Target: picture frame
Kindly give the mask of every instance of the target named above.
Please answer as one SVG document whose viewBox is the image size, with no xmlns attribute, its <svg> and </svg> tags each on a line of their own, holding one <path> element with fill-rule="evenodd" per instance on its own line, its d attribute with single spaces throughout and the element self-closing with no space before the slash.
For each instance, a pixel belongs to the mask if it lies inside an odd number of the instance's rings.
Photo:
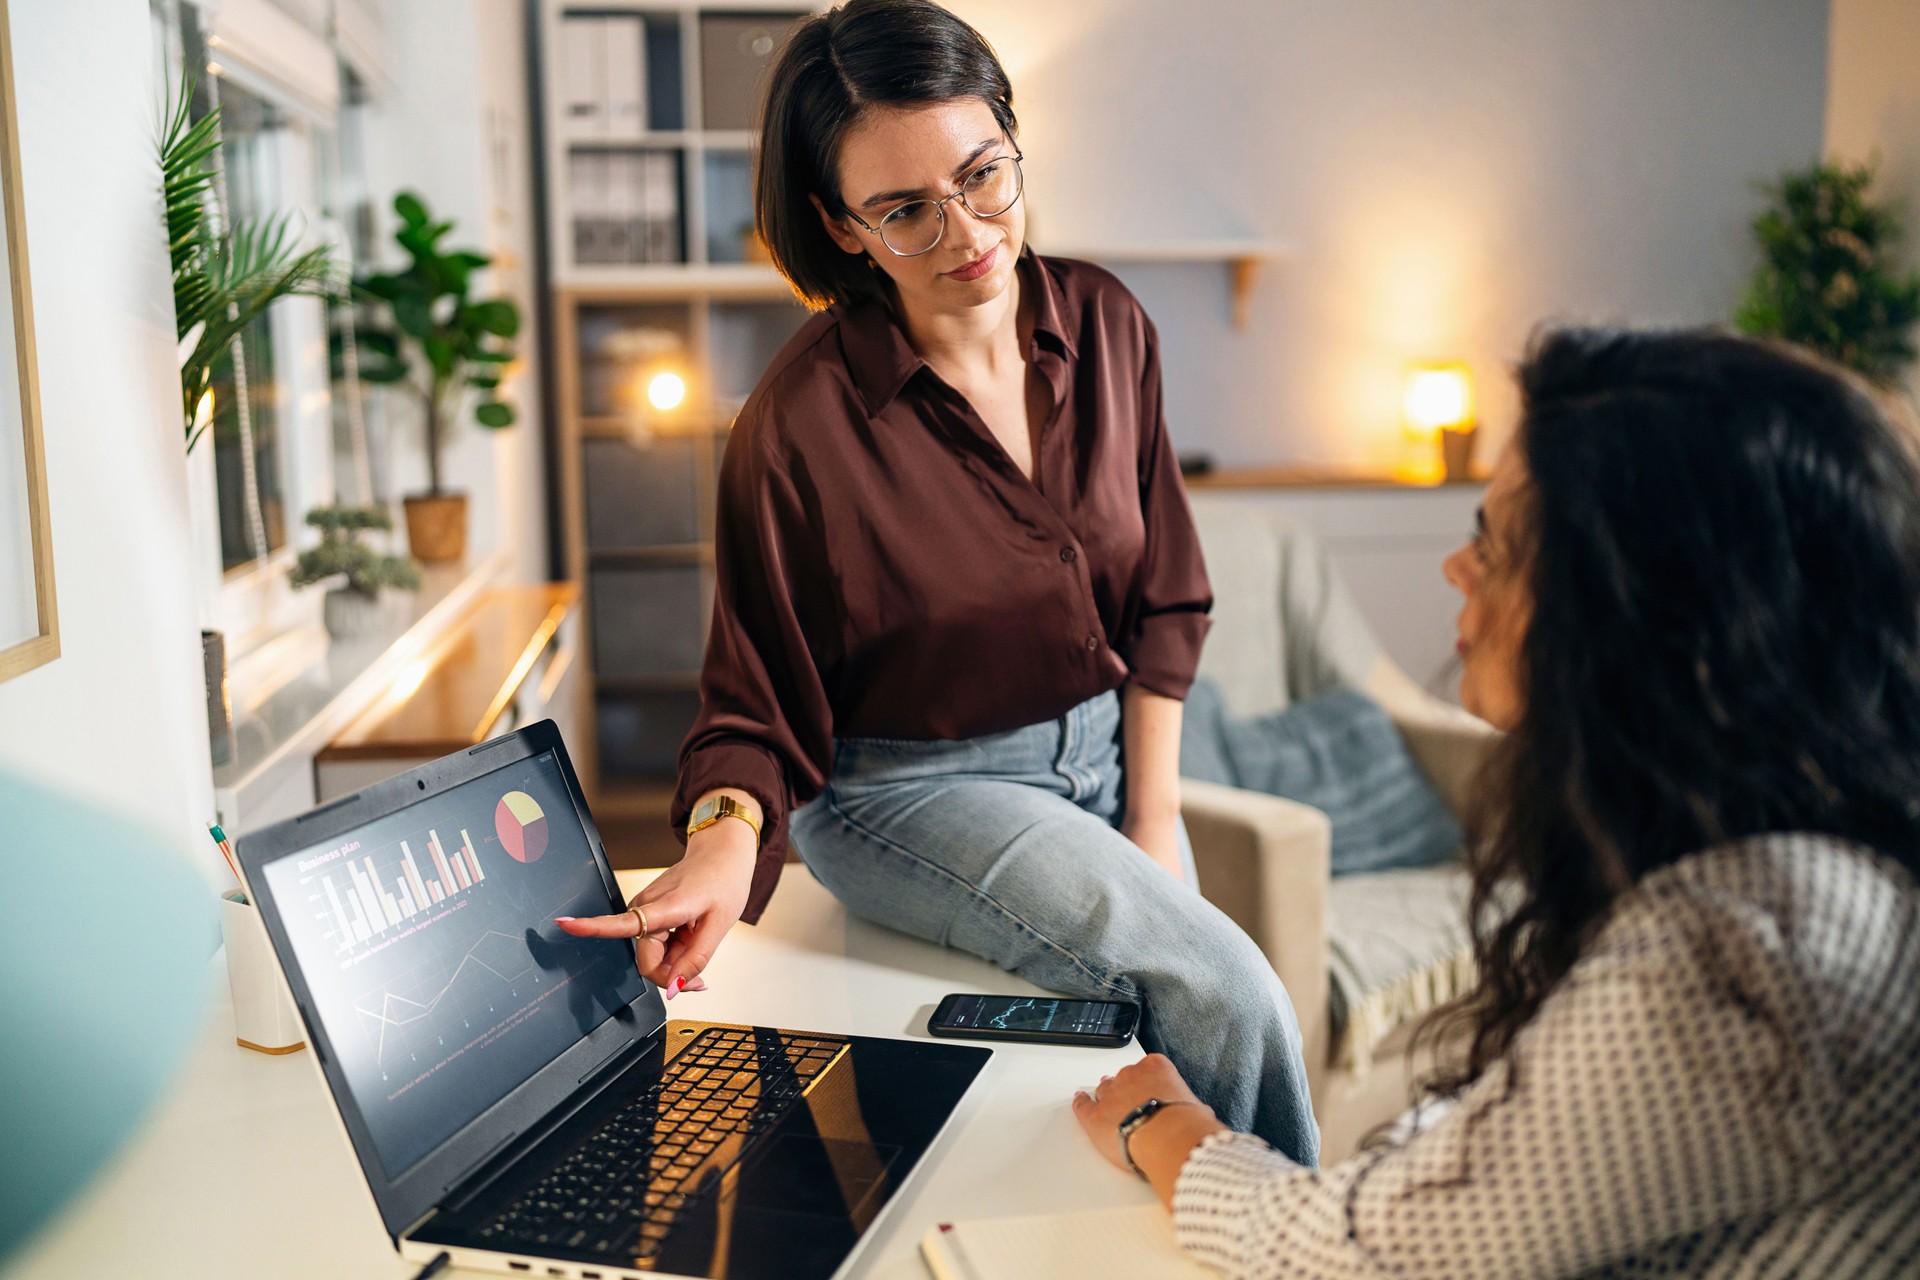
<svg viewBox="0 0 1920 1280">
<path fill-rule="evenodd" d="M 8 279 L 5 307 L 0 307 L 0 682 L 53 661 L 60 653 L 54 578 L 54 571 L 21 178 L 8 0 L 0 0 L 0 223 L 0 258 Z"/>
</svg>

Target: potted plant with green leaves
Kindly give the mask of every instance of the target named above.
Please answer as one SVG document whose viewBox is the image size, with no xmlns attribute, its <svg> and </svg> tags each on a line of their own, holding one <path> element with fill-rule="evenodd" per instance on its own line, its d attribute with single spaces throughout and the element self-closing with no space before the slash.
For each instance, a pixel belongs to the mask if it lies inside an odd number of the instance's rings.
<svg viewBox="0 0 1920 1280">
<path fill-rule="evenodd" d="M 326 628 L 334 638 L 351 639 L 369 634 L 377 626 L 379 593 L 384 586 L 416 591 L 421 584 L 420 568 L 408 558 L 383 553 L 360 541 L 360 534 L 372 530 L 391 531 L 393 519 L 382 507 L 316 507 L 306 516 L 306 523 L 320 531 L 321 543 L 300 553 L 289 580 L 296 589 L 338 577 L 345 580 L 325 593 L 323 611 Z"/>
<path fill-rule="evenodd" d="M 505 296 L 473 297 L 474 276 L 492 261 L 480 252 L 440 247 L 454 224 L 435 220 L 419 196 L 402 191 L 392 204 L 402 223 L 394 236 L 410 261 L 403 271 L 366 273 L 355 281 L 356 294 L 383 306 L 386 322 L 356 327 L 362 380 L 408 390 L 419 400 L 423 414 L 429 475 L 428 492 L 405 498 L 410 549 L 419 560 L 430 562 L 458 561 L 464 557 L 467 522 L 467 496 L 445 488 L 441 455 L 448 431 L 469 415 L 482 427 L 502 430 L 515 422 L 515 409 L 498 395 L 505 366 L 515 358 L 511 343 L 522 323 L 517 305 Z"/>
<path fill-rule="evenodd" d="M 241 334 L 277 301 L 294 295 L 325 296 L 340 286 L 330 253 L 324 245 L 301 249 L 293 218 L 287 215 L 256 221 L 229 222 L 218 207 L 220 113 L 216 104 L 195 115 L 197 80 L 187 75 L 175 85 L 163 107 L 157 138 L 164 228 L 168 243 L 176 317 L 181 421 L 190 482 L 195 490 L 195 546 L 209 566 L 220 560 L 215 465 L 207 449 L 194 456 L 194 446 L 215 420 L 213 386 L 224 370 L 231 370 Z M 219 630 L 201 629 L 211 756 L 214 765 L 226 764 L 232 757 L 232 714 L 227 691 L 225 638 Z"/>
<path fill-rule="evenodd" d="M 1788 174 L 1767 190 L 1773 201 L 1751 224 L 1763 257 L 1734 321 L 1741 331 L 1800 344 L 1884 386 L 1894 384 L 1914 358 L 1913 326 L 1920 317 L 1920 274 L 1900 269 L 1895 256 L 1902 230 L 1896 208 L 1870 199 L 1876 165 L 1828 162 Z"/>
<path fill-rule="evenodd" d="M 291 215 L 228 223 L 216 206 L 221 115 L 216 105 L 194 118 L 195 80 L 184 78 L 164 107 L 158 149 L 175 306 L 185 447 L 190 452 L 212 420 L 211 391 L 219 364 L 229 359 L 244 329 L 281 299 L 293 296 L 326 296 L 339 288 L 335 268 L 327 246 L 298 249 L 300 236 Z"/>
</svg>

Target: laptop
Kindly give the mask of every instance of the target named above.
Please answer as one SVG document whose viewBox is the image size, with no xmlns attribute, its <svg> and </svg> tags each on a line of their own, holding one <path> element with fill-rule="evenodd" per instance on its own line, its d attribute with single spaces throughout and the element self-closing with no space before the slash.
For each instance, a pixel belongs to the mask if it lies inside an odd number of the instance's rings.
<svg viewBox="0 0 1920 1280">
<path fill-rule="evenodd" d="M 662 996 L 637 973 L 630 943 L 565 936 L 552 919 L 621 911 L 621 896 L 556 726 L 545 720 L 239 839 L 238 855 L 340 1117 L 389 1235 L 404 1257 L 503 1272 L 597 1280 L 636 1276 L 827 1279 L 849 1268 L 859 1245 L 933 1145 L 990 1053 L 980 1047 L 666 1019 Z"/>
</svg>

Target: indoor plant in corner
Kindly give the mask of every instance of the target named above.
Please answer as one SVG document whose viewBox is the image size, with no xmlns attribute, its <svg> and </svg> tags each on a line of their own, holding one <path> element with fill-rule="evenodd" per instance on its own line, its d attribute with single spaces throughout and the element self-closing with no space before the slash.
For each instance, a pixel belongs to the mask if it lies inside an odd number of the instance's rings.
<svg viewBox="0 0 1920 1280">
<path fill-rule="evenodd" d="M 425 562 L 458 561 L 464 557 L 467 521 L 466 496 L 445 488 L 441 453 L 447 432 L 464 417 L 470 404 L 473 419 L 486 428 L 505 428 L 515 421 L 514 409 L 498 396 L 503 367 L 514 358 L 511 342 L 521 327 L 518 308 L 508 297 L 470 297 L 474 274 L 490 265 L 491 258 L 471 250 L 443 250 L 438 244 L 454 224 L 434 220 L 420 197 L 403 191 L 392 204 L 402 223 L 394 237 L 411 259 L 404 271 L 367 273 L 355 281 L 356 294 L 384 305 L 392 324 L 357 327 L 362 380 L 410 389 L 422 403 L 429 471 L 429 491 L 405 499 L 410 550 Z"/>
<path fill-rule="evenodd" d="M 344 583 L 329 590 L 324 598 L 324 621 L 329 634 L 340 640 L 362 637 L 375 629 L 378 618 L 378 593 L 384 586 L 416 591 L 421 581 L 418 567 L 408 558 L 383 554 L 358 540 L 361 531 L 392 529 L 392 519 L 381 507 L 314 507 L 305 520 L 321 532 L 320 544 L 300 553 L 289 580 L 296 589 L 343 575 Z"/>
<path fill-rule="evenodd" d="M 1751 224 L 1762 258 L 1734 321 L 1743 332 L 1796 343 L 1859 373 L 1882 387 L 1894 387 L 1915 358 L 1914 325 L 1920 318 L 1920 274 L 1901 267 L 1897 252 L 1902 230 L 1898 208 L 1870 199 L 1876 166 L 1833 161 L 1786 174 L 1778 184 L 1765 189 L 1773 201 Z"/>
</svg>

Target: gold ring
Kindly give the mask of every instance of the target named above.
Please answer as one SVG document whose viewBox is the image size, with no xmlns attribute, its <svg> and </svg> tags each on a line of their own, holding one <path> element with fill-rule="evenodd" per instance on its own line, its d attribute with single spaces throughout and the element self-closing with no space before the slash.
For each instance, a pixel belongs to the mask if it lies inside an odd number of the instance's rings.
<svg viewBox="0 0 1920 1280">
<path fill-rule="evenodd" d="M 640 928 L 636 940 L 643 941 L 650 938 L 650 930 L 646 918 L 642 909 L 636 905 L 629 908 L 629 913 L 634 915 Z"/>
</svg>

